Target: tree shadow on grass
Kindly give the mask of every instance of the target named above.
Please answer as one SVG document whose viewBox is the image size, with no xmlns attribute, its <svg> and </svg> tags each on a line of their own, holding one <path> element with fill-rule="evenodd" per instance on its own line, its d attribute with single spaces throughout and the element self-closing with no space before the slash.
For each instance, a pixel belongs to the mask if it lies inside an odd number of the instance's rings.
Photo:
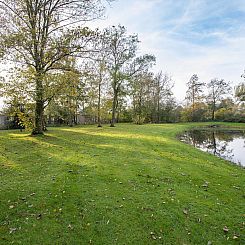
<svg viewBox="0 0 245 245">
<path fill-rule="evenodd" d="M 36 212 L 42 213 L 49 209 L 51 214 L 47 213 L 40 222 L 49 222 L 56 225 L 59 231 L 64 231 L 63 226 L 67 227 L 73 220 L 72 226 L 86 227 L 83 233 L 87 235 L 88 223 L 94 225 L 91 234 L 95 235 L 94 229 L 101 237 L 110 232 L 113 238 L 115 233 L 121 230 L 137 230 L 140 235 L 149 235 L 152 230 L 159 229 L 164 223 L 166 232 L 170 234 L 172 227 L 184 234 L 186 224 L 193 221 L 186 219 L 182 211 L 186 203 L 191 202 L 196 199 L 197 192 L 200 188 L 202 194 L 206 192 L 201 187 L 189 182 L 190 172 L 183 176 L 179 175 L 185 170 L 185 165 L 191 166 L 190 162 L 195 161 L 194 154 L 195 150 L 189 146 L 172 141 L 160 141 L 147 137 L 139 137 L 132 133 L 128 135 L 111 137 L 106 134 L 95 134 L 88 129 L 85 133 L 80 129 L 74 132 L 62 130 L 50 130 L 46 137 L 12 137 L 10 141 L 6 136 L 5 144 L 7 151 L 7 156 L 15 162 L 21 165 L 27 176 L 17 184 L 23 183 L 21 187 L 17 186 L 11 192 L 21 189 L 31 188 L 38 194 L 33 199 L 34 207 L 36 204 Z M 210 173 L 202 173 L 203 169 L 198 168 L 197 164 L 193 164 L 192 171 L 196 171 L 196 179 L 203 181 Z M 218 208 L 214 208 L 210 211 L 208 205 L 198 209 L 202 215 L 208 212 L 215 214 Z M 217 196 L 213 196 L 210 201 L 196 200 L 195 205 L 203 206 L 203 203 L 213 204 Z M 174 202 L 181 193 L 183 203 Z M 72 230 L 79 238 L 82 229 Z M 53 210 L 61 208 L 62 212 L 53 212 Z M 24 206 L 17 211 L 25 212 Z M 188 159 L 189 151 L 193 154 Z M 161 204 L 166 200 L 168 205 Z M 177 145 L 181 149 L 174 149 Z M 214 173 L 212 177 L 219 175 Z M 213 179 L 211 187 L 215 183 Z M 221 189 L 226 188 L 222 185 Z M 8 209 L 8 213 L 12 211 Z"/>
</svg>

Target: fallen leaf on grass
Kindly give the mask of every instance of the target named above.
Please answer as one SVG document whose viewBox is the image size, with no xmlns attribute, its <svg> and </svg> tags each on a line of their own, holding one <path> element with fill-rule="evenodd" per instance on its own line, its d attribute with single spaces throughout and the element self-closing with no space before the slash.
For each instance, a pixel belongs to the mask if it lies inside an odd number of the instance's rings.
<svg viewBox="0 0 245 245">
<path fill-rule="evenodd" d="M 223 229 L 223 230 L 226 234 L 229 230 L 227 226 L 226 225 Z"/>
<path fill-rule="evenodd" d="M 36 218 L 37 219 L 39 220 L 40 218 L 41 220 L 42 214 L 38 214 Z"/>
<path fill-rule="evenodd" d="M 68 226 L 69 229 L 73 229 L 72 225 L 70 223 Z"/>
<path fill-rule="evenodd" d="M 150 234 L 152 239 L 155 240 L 157 239 L 154 232 L 151 232 Z"/>
<path fill-rule="evenodd" d="M 17 230 L 17 228 L 10 228 L 9 234 L 10 233 L 11 234 Z"/>
<path fill-rule="evenodd" d="M 202 186 L 202 187 L 207 188 L 209 184 L 209 182 L 205 182 Z"/>
<path fill-rule="evenodd" d="M 154 240 L 158 239 L 153 235 L 152 234 L 152 239 Z"/>
</svg>

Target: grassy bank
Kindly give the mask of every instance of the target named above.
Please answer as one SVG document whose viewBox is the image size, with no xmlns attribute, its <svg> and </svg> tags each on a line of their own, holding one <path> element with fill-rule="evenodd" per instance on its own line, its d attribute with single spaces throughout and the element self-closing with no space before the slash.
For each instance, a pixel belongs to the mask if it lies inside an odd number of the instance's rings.
<svg viewBox="0 0 245 245">
<path fill-rule="evenodd" d="M 0 131 L 0 244 L 114 244 L 212 244 L 242 244 L 244 240 L 244 224 L 245 202 L 244 187 L 245 179 L 244 170 L 227 162 L 180 142 L 175 138 L 176 134 L 196 124 L 142 125 L 144 126 L 121 124 L 114 128 L 89 126 L 69 128 L 51 128 L 45 137 L 31 137 L 26 132 L 12 131 Z M 226 126 L 238 126 L 238 124 L 226 124 Z M 223 231 L 224 227 L 228 227 L 228 232 Z"/>
</svg>

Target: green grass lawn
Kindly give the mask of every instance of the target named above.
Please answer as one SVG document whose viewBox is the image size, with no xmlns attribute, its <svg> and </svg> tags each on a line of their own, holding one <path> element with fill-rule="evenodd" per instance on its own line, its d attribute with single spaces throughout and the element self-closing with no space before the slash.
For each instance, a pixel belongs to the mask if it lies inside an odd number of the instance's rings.
<svg viewBox="0 0 245 245">
<path fill-rule="evenodd" d="M 244 188 L 245 180 L 244 170 L 212 155 L 199 151 L 193 147 L 180 142 L 176 138 L 176 134 L 190 127 L 204 124 L 180 124 L 146 125 L 140 126 L 128 124 L 120 124 L 113 128 L 106 126 L 99 128 L 95 126 L 85 126 L 69 128 L 50 128 L 46 135 L 42 137 L 30 137 L 28 133 L 16 131 L 0 131 L 0 244 L 67 244 L 71 245 L 84 244 L 187 244 L 244 244 L 245 200 Z M 226 124 L 231 127 L 239 124 Z M 229 231 L 224 233 L 225 225 Z M 205 182 L 209 183 L 206 188 Z"/>
</svg>

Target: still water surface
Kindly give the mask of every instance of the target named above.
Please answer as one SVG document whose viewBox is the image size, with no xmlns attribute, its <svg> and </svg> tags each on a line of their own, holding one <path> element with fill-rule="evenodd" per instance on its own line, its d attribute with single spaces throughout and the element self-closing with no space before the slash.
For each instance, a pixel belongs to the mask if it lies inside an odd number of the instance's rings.
<svg viewBox="0 0 245 245">
<path fill-rule="evenodd" d="M 186 132 L 180 136 L 180 140 L 184 142 L 192 145 L 197 148 L 215 155 L 219 157 L 223 158 L 241 166 L 245 167 L 245 131 L 239 131 L 217 130 L 192 130 Z"/>
</svg>

